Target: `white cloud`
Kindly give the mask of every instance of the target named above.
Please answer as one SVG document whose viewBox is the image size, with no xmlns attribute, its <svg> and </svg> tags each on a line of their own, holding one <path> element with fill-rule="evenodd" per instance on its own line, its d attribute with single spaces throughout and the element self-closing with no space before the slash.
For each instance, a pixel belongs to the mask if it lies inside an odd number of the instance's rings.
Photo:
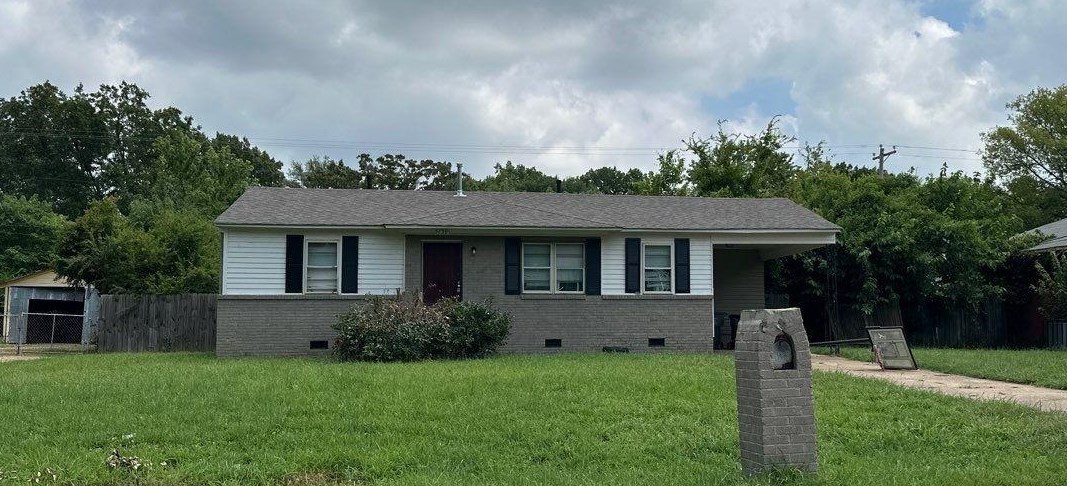
<svg viewBox="0 0 1067 486">
<path fill-rule="evenodd" d="M 474 5 L 332 1 L 308 5 L 249 2 L 110 2 L 94 4 L 0 0 L 0 95 L 9 96 L 45 78 L 68 88 L 130 79 L 153 93 L 156 103 L 179 106 L 208 129 L 259 137 L 267 149 L 286 160 L 322 153 L 350 159 L 362 148 L 370 152 L 403 151 L 406 155 L 467 162 L 477 173 L 487 173 L 492 163 L 509 159 L 538 165 L 548 172 L 569 175 L 603 164 L 652 168 L 652 147 L 676 146 L 691 133 L 711 134 L 718 119 L 731 118 L 729 128 L 755 132 L 772 116 L 783 113 L 782 126 L 805 141 L 826 140 L 831 146 L 889 144 L 979 149 L 978 133 L 1004 120 L 1003 103 L 1034 86 L 1062 83 L 1067 67 L 1053 61 L 1067 38 L 1067 18 L 1055 2 L 981 1 L 970 12 L 975 21 L 959 29 L 921 13 L 921 4 L 902 0 L 847 3 L 813 0 L 778 2 L 675 2 L 671 4 L 568 2 L 553 6 L 526 3 Z M 720 107 L 705 105 L 705 99 L 726 99 L 763 79 L 784 80 L 786 107 L 739 99 Z M 894 159 L 894 169 L 916 164 L 923 171 L 935 171 L 940 160 L 912 156 L 938 153 L 907 149 Z M 838 150 L 849 160 L 869 162 L 861 148 Z M 965 160 L 949 160 L 954 167 L 976 169 L 980 163 L 964 153 Z M 549 154 L 528 147 L 553 147 Z M 375 143 L 328 143 L 321 140 Z"/>
</svg>

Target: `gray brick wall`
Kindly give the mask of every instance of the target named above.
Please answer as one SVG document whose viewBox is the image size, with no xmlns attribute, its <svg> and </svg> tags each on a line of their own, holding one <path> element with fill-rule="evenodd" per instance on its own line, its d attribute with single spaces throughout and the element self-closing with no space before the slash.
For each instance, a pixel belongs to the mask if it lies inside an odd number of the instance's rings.
<svg viewBox="0 0 1067 486">
<path fill-rule="evenodd" d="M 504 350 L 514 352 L 554 352 L 599 351 L 605 346 L 624 346 L 633 351 L 665 350 L 710 351 L 712 347 L 712 296 L 598 296 L 572 295 L 504 295 L 503 237 L 463 237 L 463 296 L 465 300 L 492 299 L 494 306 L 512 314 L 512 333 Z M 409 236 L 407 240 L 405 281 L 408 289 L 417 290 L 422 287 L 422 245 L 424 240 L 442 240 L 438 238 Z M 562 339 L 562 348 L 545 348 L 545 339 Z M 664 347 L 650 348 L 648 338 L 664 338 Z M 584 241 L 581 239 L 540 238 L 544 241 Z M 537 241 L 539 238 L 524 238 L 524 241 Z"/>
<path fill-rule="evenodd" d="M 711 351 L 713 340 L 712 296 L 665 296 L 503 295 L 503 237 L 462 237 L 453 240 L 463 240 L 463 296 L 467 300 L 491 299 L 497 307 L 513 316 L 512 332 L 504 352 L 554 352 L 599 351 L 605 346 L 624 346 L 633 351 Z M 323 352 L 309 349 L 311 340 L 334 339 L 332 327 L 337 315 L 365 297 L 355 296 L 223 296 L 219 298 L 217 352 L 219 356 L 260 355 L 305 355 Z M 730 295 L 753 294 L 749 300 L 762 302 L 762 263 L 755 252 L 742 252 L 752 256 L 743 260 L 751 264 L 748 268 L 716 260 L 715 292 Z M 406 240 L 405 286 L 418 291 L 422 285 L 422 244 L 424 240 L 444 240 L 448 237 L 408 236 Z M 747 275 L 749 283 L 759 282 L 758 289 L 749 284 L 731 292 L 731 282 L 724 282 L 718 275 L 721 265 Z M 545 348 L 546 339 L 561 339 L 562 348 Z M 665 347 L 649 348 L 649 338 L 663 338 Z M 546 237 L 543 241 L 568 241 Z"/>
<path fill-rule="evenodd" d="M 794 309 L 743 311 L 737 337 L 735 355 L 736 382 L 738 401 L 738 421 L 742 468 L 747 474 L 759 473 L 775 467 L 795 468 L 812 472 L 817 468 L 815 425 L 810 352 L 800 310 Z M 775 339 L 783 333 L 792 338 L 795 352 L 795 369 L 774 370 L 772 366 L 772 350 Z"/>
<path fill-rule="evenodd" d="M 252 355 L 267 355 L 272 356 L 325 354 L 329 351 L 310 350 L 310 340 L 330 340 L 331 346 L 336 334 L 331 327 L 339 315 L 365 298 L 357 296 L 230 296 L 222 295 L 217 301 L 217 325 L 216 354 L 220 357 L 228 357 Z"/>
</svg>

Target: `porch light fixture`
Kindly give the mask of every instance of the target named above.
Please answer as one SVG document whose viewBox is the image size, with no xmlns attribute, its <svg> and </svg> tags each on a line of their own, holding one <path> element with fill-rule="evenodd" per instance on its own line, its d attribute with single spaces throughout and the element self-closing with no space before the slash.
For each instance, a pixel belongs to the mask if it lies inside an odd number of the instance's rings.
<svg viewBox="0 0 1067 486">
<path fill-rule="evenodd" d="M 474 256 L 475 256 L 477 251 L 476 247 L 472 246 L 471 249 L 471 255 Z"/>
</svg>

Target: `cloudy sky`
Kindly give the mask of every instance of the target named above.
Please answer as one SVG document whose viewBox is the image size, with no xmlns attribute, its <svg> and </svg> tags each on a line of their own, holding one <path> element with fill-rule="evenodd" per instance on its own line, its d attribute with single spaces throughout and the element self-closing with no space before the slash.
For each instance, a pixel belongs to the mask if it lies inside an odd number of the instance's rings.
<svg viewBox="0 0 1067 486">
<path fill-rule="evenodd" d="M 678 146 L 688 134 L 711 135 L 718 120 L 727 120 L 730 130 L 753 131 L 778 114 L 786 130 L 806 142 L 826 141 L 838 159 L 868 164 L 878 143 L 899 146 L 888 167 L 933 172 L 945 161 L 953 168 L 978 170 L 979 133 L 1006 120 L 1005 102 L 1035 87 L 1066 83 L 1067 2 L 1054 0 L 808 1 L 666 1 L 607 4 L 599 1 L 503 2 L 420 2 L 104 1 L 0 0 L 0 96 L 9 97 L 30 85 L 49 80 L 68 91 L 80 82 L 89 86 L 129 79 L 151 92 L 154 104 L 179 106 L 207 130 L 243 134 L 285 162 L 321 153 L 349 160 L 357 153 L 394 153 L 467 163 L 474 173 L 484 176 L 494 162 L 508 160 L 535 165 L 549 173 L 566 176 L 604 165 L 652 168 L 657 151 Z"/>
</svg>

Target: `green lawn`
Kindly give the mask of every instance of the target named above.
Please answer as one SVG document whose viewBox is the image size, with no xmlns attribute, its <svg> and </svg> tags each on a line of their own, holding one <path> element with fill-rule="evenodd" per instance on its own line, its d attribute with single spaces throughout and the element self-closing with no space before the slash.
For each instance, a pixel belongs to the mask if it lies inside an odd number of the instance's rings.
<svg viewBox="0 0 1067 486">
<path fill-rule="evenodd" d="M 728 355 L 613 355 L 510 356 L 478 361 L 401 364 L 344 364 L 288 359 L 219 360 L 203 355 L 115 354 L 54 357 L 37 361 L 0 363 L 0 475 L 17 484 L 47 467 L 67 484 L 314 484 L 353 483 L 396 484 L 743 484 L 738 461 L 732 360 Z M 821 471 L 817 478 L 786 474 L 755 479 L 757 483 L 896 484 L 1055 484 L 1067 477 L 1067 417 L 1007 404 L 973 402 L 841 375 L 819 373 L 815 378 Z M 154 464 L 137 474 L 109 471 L 103 464 L 112 447 Z"/>
<path fill-rule="evenodd" d="M 980 349 L 913 348 L 913 354 L 920 368 L 968 376 L 1041 386 L 1060 389 L 1067 389 L 1067 350 L 1004 350 Z M 852 359 L 867 361 L 873 361 L 873 356 L 869 349 L 864 347 L 842 347 L 842 356 Z M 828 350 L 818 350 L 824 353 Z"/>
</svg>

